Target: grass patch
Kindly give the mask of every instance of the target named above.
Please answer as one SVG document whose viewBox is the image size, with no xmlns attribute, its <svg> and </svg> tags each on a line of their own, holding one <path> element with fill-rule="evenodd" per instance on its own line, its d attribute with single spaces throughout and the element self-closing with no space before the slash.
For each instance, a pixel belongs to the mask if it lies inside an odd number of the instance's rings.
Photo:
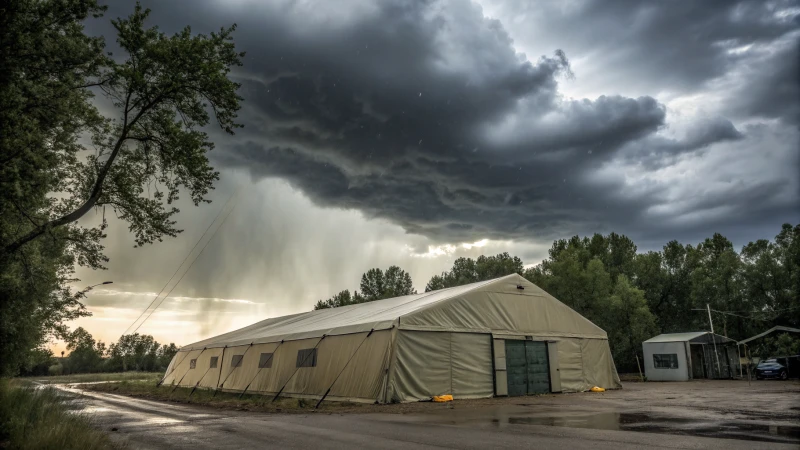
<svg viewBox="0 0 800 450">
<path fill-rule="evenodd" d="M 76 409 L 76 405 L 64 393 L 48 387 L 37 389 L 12 380 L 0 379 L 0 448 L 15 449 L 101 449 L 118 448 L 106 434 L 92 426 L 90 418 Z"/>
<path fill-rule="evenodd" d="M 252 394 L 246 394 L 240 398 L 240 393 L 216 392 L 212 390 L 198 388 L 192 392 L 192 388 L 180 387 L 173 390 L 173 386 L 155 386 L 156 382 L 130 381 L 123 382 L 87 385 L 81 387 L 86 390 L 124 395 L 152 400 L 194 404 L 224 409 L 230 409 L 280 413 L 305 412 L 356 412 L 363 411 L 371 405 L 352 402 L 325 401 L 316 410 L 317 399 L 280 398 L 273 402 L 273 395 Z"/>
<path fill-rule="evenodd" d="M 20 381 L 42 384 L 62 384 L 77 383 L 100 382 L 110 382 L 140 380 L 156 383 L 165 375 L 161 372 L 145 372 L 127 371 L 129 372 L 109 373 L 94 373 L 67 375 L 36 377 L 29 377 L 19 378 Z"/>
</svg>

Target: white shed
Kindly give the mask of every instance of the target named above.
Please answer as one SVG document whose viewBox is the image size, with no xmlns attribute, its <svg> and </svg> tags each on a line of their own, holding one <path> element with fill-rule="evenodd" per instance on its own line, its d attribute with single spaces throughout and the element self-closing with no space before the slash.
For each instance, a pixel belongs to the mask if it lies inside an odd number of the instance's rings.
<svg viewBox="0 0 800 450">
<path fill-rule="evenodd" d="M 695 378 L 731 378 L 739 373 L 739 369 L 736 342 L 726 337 L 702 331 L 696 332 L 661 334 L 643 342 L 644 367 L 647 379 L 651 381 L 685 381 Z"/>
</svg>

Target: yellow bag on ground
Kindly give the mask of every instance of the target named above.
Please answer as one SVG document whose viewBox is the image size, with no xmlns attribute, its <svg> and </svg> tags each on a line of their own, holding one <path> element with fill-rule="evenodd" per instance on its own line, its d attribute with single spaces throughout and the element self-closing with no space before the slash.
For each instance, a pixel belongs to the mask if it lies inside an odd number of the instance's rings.
<svg viewBox="0 0 800 450">
<path fill-rule="evenodd" d="M 605 389 L 600 387 L 595 386 L 591 388 L 590 391 L 595 392 L 605 392 Z"/>
<path fill-rule="evenodd" d="M 453 396 L 449 394 L 445 394 L 447 395 L 433 396 L 432 399 L 435 402 L 446 402 L 453 401 Z"/>
</svg>

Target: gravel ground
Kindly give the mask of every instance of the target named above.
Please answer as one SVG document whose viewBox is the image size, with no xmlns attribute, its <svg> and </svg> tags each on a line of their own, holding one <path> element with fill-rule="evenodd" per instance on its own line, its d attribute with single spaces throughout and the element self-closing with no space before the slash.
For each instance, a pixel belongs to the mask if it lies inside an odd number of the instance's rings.
<svg viewBox="0 0 800 450">
<path fill-rule="evenodd" d="M 244 448 L 267 447 L 300 448 L 396 448 L 421 447 L 482 448 L 530 448 L 534 443 L 541 448 L 717 448 L 727 450 L 742 448 L 798 448 L 800 444 L 800 382 L 715 380 L 678 383 L 624 383 L 624 389 L 599 393 L 556 394 L 536 396 L 455 401 L 450 403 L 425 402 L 395 405 L 347 405 L 339 408 L 333 403 L 321 411 L 295 411 L 291 414 L 247 410 L 253 402 L 238 406 L 227 403 L 222 407 L 162 402 L 98 392 L 87 392 L 82 401 L 101 427 L 112 430 L 112 436 L 133 448 Z"/>
</svg>

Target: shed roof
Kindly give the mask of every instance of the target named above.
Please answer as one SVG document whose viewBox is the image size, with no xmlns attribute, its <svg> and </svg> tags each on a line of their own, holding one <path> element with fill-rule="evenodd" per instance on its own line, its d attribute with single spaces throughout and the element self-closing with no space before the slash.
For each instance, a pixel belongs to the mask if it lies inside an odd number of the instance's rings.
<svg viewBox="0 0 800 450">
<path fill-rule="evenodd" d="M 707 331 L 700 331 L 696 332 L 688 332 L 678 333 L 660 334 L 643 342 L 646 343 L 680 342 L 712 342 L 715 340 L 717 344 L 722 343 L 732 342 L 734 341 L 722 335 L 713 334 Z"/>
</svg>

